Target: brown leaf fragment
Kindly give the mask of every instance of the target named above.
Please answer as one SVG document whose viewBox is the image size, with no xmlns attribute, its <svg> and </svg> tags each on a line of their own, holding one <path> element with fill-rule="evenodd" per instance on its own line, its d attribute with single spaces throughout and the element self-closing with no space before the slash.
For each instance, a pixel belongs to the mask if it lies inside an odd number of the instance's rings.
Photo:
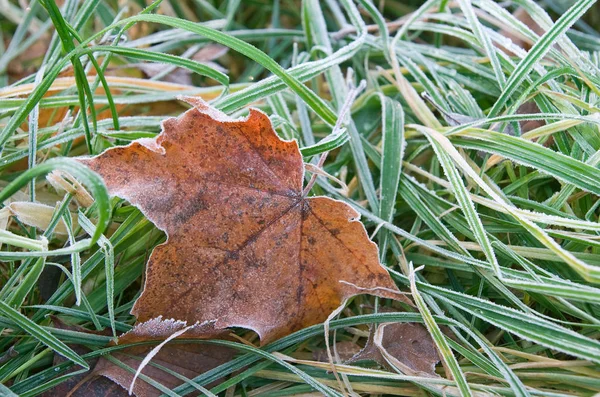
<svg viewBox="0 0 600 397">
<path fill-rule="evenodd" d="M 390 323 L 381 324 L 372 330 L 365 347 L 347 362 L 352 363 L 365 360 L 372 360 L 391 370 L 394 366 L 406 374 L 436 376 L 435 367 L 439 360 L 436 346 L 427 329 L 420 323 Z"/>
<path fill-rule="evenodd" d="M 194 53 L 193 59 L 199 62 L 206 62 L 213 61 L 223 56 L 228 52 L 229 48 L 225 46 L 218 44 L 208 44 L 200 49 L 195 55 Z"/>
<path fill-rule="evenodd" d="M 185 85 L 192 85 L 192 80 L 191 71 L 181 68 L 175 68 L 160 79 L 163 81 Z M 144 63 L 139 63 L 132 65 L 134 66 L 145 74 L 147 77 L 152 78 L 164 72 L 166 65 L 159 63 L 142 62 Z"/>
<path fill-rule="evenodd" d="M 350 341 L 344 341 L 340 342 L 337 342 L 335 348 L 336 349 L 340 359 L 342 362 L 349 360 L 361 351 L 362 349 L 359 345 L 354 342 Z M 326 349 L 320 349 L 313 351 L 312 356 L 315 361 L 325 362 L 329 362 L 329 357 Z"/>
<path fill-rule="evenodd" d="M 81 397 L 124 397 L 128 395 L 127 391 L 107 378 L 95 374 L 93 370 L 92 370 L 73 376 L 49 390 L 40 394 L 40 397 L 53 397 L 58 396 Z M 75 325 L 66 324 L 57 317 L 52 316 L 52 321 L 55 328 L 66 330 L 90 333 L 96 333 Z M 88 348 L 80 345 L 69 345 L 76 353 L 83 355 L 92 351 Z M 54 354 L 54 365 L 58 365 L 68 360 L 58 354 Z M 99 358 L 94 358 L 87 361 L 92 369 L 98 363 Z M 70 373 L 78 370 L 81 368 L 74 368 Z M 109 334 L 106 332 L 99 332 L 99 334 Z"/>
<path fill-rule="evenodd" d="M 236 354 L 235 350 L 225 346 L 190 343 L 175 343 L 171 342 L 161 348 L 148 365 L 144 367 L 141 373 L 170 389 L 174 388 L 184 383 L 182 379 L 167 372 L 153 364 L 164 367 L 182 376 L 192 379 L 205 372 L 231 360 Z M 154 340 L 160 343 L 174 333 L 186 327 L 185 322 L 157 318 L 136 325 L 131 331 L 119 337 L 118 344 L 128 344 Z M 124 390 L 128 390 L 134 378 L 135 373 L 123 368 L 103 357 L 102 356 L 94 369 L 94 374 L 104 376 L 121 386 Z M 142 361 L 156 345 L 137 345 L 112 353 L 112 357 L 136 371 Z M 133 394 L 139 397 L 158 397 L 164 393 L 139 377 L 135 381 L 133 388 Z M 194 332 L 190 330 L 182 335 L 181 338 L 189 338 L 194 336 Z M 198 330 L 197 334 L 206 336 L 211 334 Z M 212 387 L 219 382 L 213 382 L 208 388 Z"/>
<path fill-rule="evenodd" d="M 59 396 L 78 397 L 124 397 L 129 396 L 128 392 L 124 388 L 105 377 L 92 374 L 79 374 L 61 383 L 52 389 L 41 394 L 40 397 L 55 397 Z"/>
<path fill-rule="evenodd" d="M 397 289 L 386 270 L 380 265 L 375 244 L 370 241 L 356 211 L 344 203 L 325 197 L 304 198 L 302 194 L 303 162 L 296 141 L 282 141 L 275 133 L 267 116 L 252 108 L 247 118 L 235 121 L 197 98 L 185 98 L 194 107 L 178 117 L 164 120 L 162 133 L 155 139 L 141 139 L 123 147 L 113 148 L 94 158 L 80 160 L 102 176 L 111 194 L 125 199 L 142 210 L 146 216 L 168 235 L 168 241 L 154 250 L 148 262 L 145 287 L 132 312 L 142 322 L 161 316 L 192 323 L 216 320 L 215 328 L 242 327 L 257 331 L 263 344 L 300 329 L 321 322 L 347 298 L 367 291 L 384 297 L 397 298 Z"/>
<path fill-rule="evenodd" d="M 509 39 L 516 45 L 528 51 L 534 43 L 530 39 L 508 26 L 504 26 L 498 33 Z M 539 36 L 542 36 L 545 32 L 543 28 L 535 21 L 525 8 L 519 7 L 513 13 L 514 17 L 525 25 L 532 31 Z M 505 49 L 505 51 L 510 55 L 514 55 L 511 50 Z"/>
<path fill-rule="evenodd" d="M 519 122 L 522 134 L 543 126 L 547 123 L 543 120 L 524 120 Z M 541 113 L 540 109 L 534 101 L 529 101 L 522 104 L 518 109 L 516 114 L 534 114 Z"/>
<path fill-rule="evenodd" d="M 199 50 L 191 59 L 204 64 L 216 70 L 225 73 L 229 71 L 219 64 L 213 61 L 223 56 L 228 52 L 229 48 L 218 44 L 209 44 Z"/>
<path fill-rule="evenodd" d="M 146 344 L 128 347 L 111 353 L 111 357 L 132 368 L 132 372 L 103 356 L 89 361 L 92 370 L 82 374 L 76 375 L 43 394 L 44 397 L 62 396 L 79 397 L 123 397 L 129 395 L 128 390 L 134 378 L 135 373 L 143 359 L 157 344 Z M 194 343 L 176 343 L 172 341 L 162 347 L 159 351 L 143 369 L 142 374 L 170 389 L 174 388 L 184 383 L 184 379 L 173 375 L 157 366 L 166 368 L 181 376 L 192 379 L 205 372 L 231 360 L 236 354 L 235 350 L 225 346 Z M 137 324 L 132 330 L 120 336 L 117 345 L 123 345 L 152 341 L 161 342 L 174 333 L 187 327 L 185 322 L 157 318 L 144 323 Z M 157 397 L 164 393 L 139 377 L 134 382 L 133 394 L 139 397 Z M 209 337 L 215 336 L 214 332 L 203 327 L 194 331 L 184 333 L 180 338 Z M 57 328 L 91 332 L 76 326 L 67 326 L 55 318 L 54 323 Z M 76 345 L 71 347 L 82 355 L 91 351 L 85 347 Z M 66 360 L 56 354 L 55 364 Z M 216 381 L 206 386 L 210 389 L 220 382 Z"/>
</svg>

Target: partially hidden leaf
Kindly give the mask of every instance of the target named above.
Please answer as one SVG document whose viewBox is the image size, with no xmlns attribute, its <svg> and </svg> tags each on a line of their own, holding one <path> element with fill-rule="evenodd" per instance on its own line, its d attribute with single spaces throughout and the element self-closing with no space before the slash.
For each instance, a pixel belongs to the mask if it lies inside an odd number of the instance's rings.
<svg viewBox="0 0 600 397">
<path fill-rule="evenodd" d="M 436 346 L 427 329 L 421 323 L 383 323 L 372 329 L 366 344 L 362 350 L 349 360 L 350 363 L 366 360 L 372 360 L 387 368 L 396 367 L 406 374 L 432 376 L 436 375 L 435 366 L 440 361 Z"/>
<path fill-rule="evenodd" d="M 354 342 L 350 341 L 343 341 L 341 342 L 337 342 L 335 346 L 335 351 L 342 362 L 346 362 L 359 353 L 363 349 L 359 345 Z M 318 349 L 312 352 L 312 356 L 313 360 L 323 362 L 329 362 L 329 356 L 326 349 Z"/>
<path fill-rule="evenodd" d="M 152 358 L 151 362 L 140 369 L 141 375 L 134 381 L 134 376 L 143 361 L 156 345 L 177 332 L 190 328 L 185 322 L 157 318 L 144 323 L 139 323 L 130 331 L 120 336 L 116 345 L 124 345 L 123 349 L 113 351 L 110 355 L 104 355 L 89 362 L 93 369 L 73 376 L 44 393 L 43 397 L 66 395 L 73 397 L 86 397 L 90 396 L 107 397 L 124 397 L 129 395 L 128 390 L 133 382 L 132 393 L 140 397 L 158 397 L 166 390 L 177 387 L 203 373 L 231 360 L 237 351 L 226 346 L 201 344 L 190 342 L 171 341 L 163 346 Z M 68 325 L 55 318 L 53 320 L 55 327 L 87 333 L 91 332 L 78 326 Z M 91 352 L 87 347 L 77 345 L 72 347 L 79 355 Z M 182 333 L 181 338 L 195 337 L 200 333 L 192 334 Z M 64 358 L 55 355 L 55 365 L 63 362 Z M 216 336 L 209 330 L 202 337 Z M 214 387 L 219 382 L 214 382 L 207 387 Z M 103 333 L 108 335 L 109 331 Z"/>
<path fill-rule="evenodd" d="M 110 193 L 125 199 L 141 209 L 151 221 L 168 235 L 168 241 L 154 250 L 148 262 L 145 289 L 131 312 L 142 322 L 162 316 L 191 324 L 215 320 L 215 328 L 240 327 L 256 330 L 263 344 L 300 329 L 321 322 L 347 298 L 362 293 L 407 300 L 400 295 L 388 273 L 380 264 L 376 245 L 370 241 L 356 211 L 344 203 L 325 197 L 305 197 L 302 190 L 303 162 L 296 141 L 282 141 L 275 133 L 267 116 L 253 108 L 246 119 L 234 120 L 196 98 L 186 98 L 194 107 L 179 117 L 164 120 L 162 133 L 154 139 L 140 139 L 125 147 L 113 148 L 94 158 L 79 160 L 102 176 Z"/>
<path fill-rule="evenodd" d="M 155 346 L 146 344 L 134 345 L 138 342 L 147 342 L 151 340 L 162 342 L 178 331 L 184 331 L 189 328 L 185 322 L 157 318 L 136 325 L 132 330 L 119 337 L 118 344 L 123 345 L 133 344 L 132 346 L 113 353 L 111 359 L 104 357 L 100 358 L 94 369 L 94 374 L 103 376 L 120 385 L 125 389 L 131 389 L 136 396 L 145 397 L 159 397 L 167 389 L 172 389 L 187 382 L 201 374 L 231 360 L 237 351 L 226 346 L 191 343 L 179 343 L 172 341 L 162 347 L 156 354 L 151 357 L 151 361 L 141 369 L 141 375 L 135 379 L 135 375 L 142 362 Z M 207 337 L 215 335 L 210 331 L 203 336 Z M 181 337 L 195 336 L 184 332 Z M 212 387 L 217 384 L 214 382 L 207 387 Z"/>
<path fill-rule="evenodd" d="M 0 301 L 0 314 L 12 321 L 21 329 L 34 337 L 39 341 L 50 348 L 56 353 L 68 359 L 82 367 L 87 369 L 89 366 L 78 354 L 49 332 L 44 328 L 35 323 L 27 317 L 3 301 Z"/>
<path fill-rule="evenodd" d="M 87 361 L 91 368 L 83 371 L 76 368 L 68 372 L 69 378 L 39 395 L 42 397 L 67 396 L 76 397 L 123 397 L 127 396 L 127 390 L 105 377 L 96 375 L 93 370 L 100 358 L 94 358 Z M 59 317 L 51 316 L 54 329 L 56 329 L 80 332 L 85 333 L 90 333 L 90 331 L 78 326 L 65 323 Z M 84 355 L 91 352 L 91 349 L 81 345 L 69 345 L 69 347 L 79 355 Z M 56 353 L 53 361 L 56 366 L 68 360 Z M 108 332 L 100 332 L 100 334 L 109 335 L 110 330 L 105 330 Z"/>
</svg>

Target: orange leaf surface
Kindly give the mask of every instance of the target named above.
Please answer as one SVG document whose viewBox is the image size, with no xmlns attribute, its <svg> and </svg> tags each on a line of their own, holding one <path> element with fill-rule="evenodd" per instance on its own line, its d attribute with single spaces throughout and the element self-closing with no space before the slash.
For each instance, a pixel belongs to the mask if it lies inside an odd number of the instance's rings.
<svg viewBox="0 0 600 397">
<path fill-rule="evenodd" d="M 303 197 L 302 190 L 304 168 L 296 141 L 283 141 L 276 135 L 267 116 L 254 108 L 246 119 L 234 120 L 195 98 L 186 98 L 194 107 L 178 117 L 164 120 L 162 133 L 154 139 L 141 139 L 125 147 L 113 148 L 94 158 L 81 161 L 102 176 L 111 194 L 126 199 L 141 210 L 156 226 L 168 234 L 167 242 L 155 248 L 148 262 L 145 289 L 132 310 L 140 322 L 162 316 L 192 323 L 214 320 L 217 329 L 236 326 L 251 329 L 258 333 L 263 344 L 300 329 L 321 322 L 347 298 L 362 293 L 399 298 L 397 290 L 387 271 L 379 264 L 377 246 L 370 241 L 356 211 L 344 203 L 325 197 Z"/>
</svg>

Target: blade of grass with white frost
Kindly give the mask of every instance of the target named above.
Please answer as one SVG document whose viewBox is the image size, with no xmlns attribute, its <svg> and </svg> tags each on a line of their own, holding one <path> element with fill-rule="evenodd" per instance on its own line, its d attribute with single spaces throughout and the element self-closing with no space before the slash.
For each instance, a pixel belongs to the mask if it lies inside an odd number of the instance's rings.
<svg viewBox="0 0 600 397">
<path fill-rule="evenodd" d="M 40 251 L 47 250 L 47 246 L 48 242 L 43 240 L 34 239 L 22 236 L 11 232 L 6 230 L 0 230 L 0 241 L 3 245 L 5 244 L 29 250 Z"/>
<path fill-rule="evenodd" d="M 114 284 L 115 276 L 114 269 L 115 263 L 114 252 L 114 248 L 111 242 L 103 235 L 101 235 L 97 242 L 98 245 L 104 253 L 105 265 L 106 295 L 106 302 L 108 309 L 108 313 L 112 331 L 113 331 L 113 336 L 116 336 L 114 300 Z M 79 224 L 89 235 L 95 235 L 96 228 L 90 220 L 86 217 L 84 213 L 80 211 L 78 216 Z"/>
<path fill-rule="evenodd" d="M 82 297 L 82 292 L 81 285 L 82 287 L 81 272 L 81 258 L 79 252 L 74 252 L 76 253 L 71 254 L 71 259 L 72 279 L 74 291 L 75 292 L 76 304 L 78 307 L 81 303 Z M 74 233 L 71 214 L 70 213 L 63 214 L 62 219 L 65 224 L 68 234 L 69 242 L 72 246 L 76 241 L 76 237 Z"/>
<path fill-rule="evenodd" d="M 561 36 L 591 7 L 595 4 L 596 0 L 579 0 L 565 13 L 561 16 L 550 29 L 545 32 L 529 51 L 526 57 L 521 60 L 510 76 L 503 91 L 488 114 L 488 117 L 493 117 L 498 115 L 503 107 L 507 102 L 535 65 L 550 49 L 555 41 Z"/>
<path fill-rule="evenodd" d="M 380 196 L 379 217 L 391 223 L 393 218 L 401 172 L 401 167 L 404 154 L 405 145 L 404 134 L 404 116 L 402 108 L 399 103 L 380 94 L 379 97 L 382 109 L 382 135 L 381 148 L 382 154 L 381 159 Z M 380 255 L 385 255 L 388 244 L 389 233 L 384 230 L 379 241 L 379 245 Z"/>
<path fill-rule="evenodd" d="M 37 152 L 39 117 L 40 108 L 38 103 L 29 116 L 29 120 L 28 124 L 29 128 L 28 151 L 28 168 L 33 168 L 37 162 Z M 29 186 L 30 201 L 35 202 L 36 183 L 35 179 L 31 179 Z M 36 74 L 34 84 L 39 84 L 44 75 L 45 65 L 42 65 Z"/>
<path fill-rule="evenodd" d="M 434 341 L 441 358 L 449 369 L 455 381 L 462 396 L 471 396 L 472 393 L 468 383 L 444 335 L 432 315 L 420 294 L 415 283 L 415 269 L 412 268 L 412 264 L 409 264 L 410 277 L 409 275 L 411 295 L 423 318 L 426 327 Z"/>
<path fill-rule="evenodd" d="M 481 248 L 495 275 L 500 278 L 502 277 L 499 264 L 490 241 L 479 216 L 464 184 L 446 149 L 428 133 L 426 135 L 438 159 L 444 170 L 444 172 L 450 183 L 456 199 L 472 231 L 477 242 Z M 416 128 L 423 131 L 426 129 Z"/>
<path fill-rule="evenodd" d="M 496 49 L 493 45 L 489 36 L 483 32 L 483 27 L 481 23 L 478 19 L 475 13 L 472 2 L 468 0 L 459 0 L 458 2 L 462 11 L 470 25 L 472 31 L 480 44 L 483 48 L 485 53 L 489 59 L 497 81 L 497 83 L 502 90 L 507 82 L 505 76 L 497 56 Z"/>
<path fill-rule="evenodd" d="M 93 153 L 92 144 L 92 130 L 95 132 L 97 128 L 97 117 L 92 92 L 86 77 L 86 73 L 79 57 L 70 57 L 69 60 L 73 67 L 75 77 L 81 112 L 80 113 L 85 131 L 86 144 L 89 153 Z M 62 44 L 63 51 L 69 53 L 75 50 L 72 34 L 68 27 L 68 23 L 63 16 L 55 1 L 56 0 L 46 0 L 43 4 L 53 22 L 57 34 Z M 92 121 L 92 129 L 89 128 L 87 113 L 88 104 Z"/>
<path fill-rule="evenodd" d="M 89 365 L 74 351 L 43 328 L 13 308 L 3 301 L 0 301 L 0 313 L 15 323 L 19 328 L 36 338 L 36 340 L 42 343 L 64 357 L 89 370 Z"/>
<path fill-rule="evenodd" d="M 9 397 L 19 397 L 18 395 L 11 391 L 11 389 L 4 385 L 0 383 L 0 393 L 2 396 Z"/>
<path fill-rule="evenodd" d="M 533 0 L 520 0 L 519 5 L 524 8 L 534 21 L 545 31 L 552 29 L 553 25 L 553 20 L 545 9 Z M 580 49 L 575 46 L 567 34 L 557 37 L 556 43 L 571 60 L 576 60 L 582 63 L 586 67 L 590 65 L 590 63 Z M 567 30 L 567 33 L 572 34 L 576 34 L 579 33 L 572 30 Z M 582 21 L 580 18 L 576 18 L 575 24 Z"/>
<path fill-rule="evenodd" d="M 600 231 L 600 223 L 583 220 L 577 219 L 537 212 L 533 212 L 523 209 L 513 208 L 521 216 L 532 221 L 539 223 L 564 227 L 594 231 Z M 493 200 L 477 195 L 470 193 L 470 197 L 473 202 L 480 204 L 499 212 L 508 213 L 504 207 Z M 436 177 L 429 173 L 411 164 L 405 162 L 404 165 L 406 169 L 410 170 L 426 177 L 438 184 L 446 188 L 451 188 L 451 185 L 446 180 Z"/>
<path fill-rule="evenodd" d="M 449 141 L 458 146 L 471 149 L 482 150 L 493 154 L 497 154 L 521 164 L 534 168 L 539 171 L 571 184 L 585 191 L 600 195 L 600 186 L 598 182 L 600 178 L 600 170 L 590 165 L 560 153 L 556 152 L 536 143 L 518 137 L 512 136 L 494 131 L 477 129 L 464 131 L 457 135 L 452 135 Z"/>
<path fill-rule="evenodd" d="M 456 168 L 442 147 L 434 140 L 430 138 L 430 142 L 445 173 L 448 178 L 455 196 L 473 234 L 492 269 L 494 276 L 489 275 L 484 272 L 480 273 L 485 279 L 506 297 L 510 301 L 518 307 L 527 308 L 502 282 L 503 276 L 495 254 L 494 250 L 473 203 L 470 198 L 467 190 Z"/>
<path fill-rule="evenodd" d="M 436 216 L 428 205 L 421 198 L 418 192 L 415 191 L 415 187 L 419 184 L 411 176 L 405 175 L 401 180 L 399 188 L 399 194 L 417 215 L 430 227 L 433 232 L 454 250 L 464 255 L 471 256 L 454 234 L 446 227 L 439 216 Z"/>
<path fill-rule="evenodd" d="M 454 326 L 458 328 L 476 342 L 487 355 L 491 361 L 494 370 L 499 372 L 499 375 L 503 377 L 510 385 L 512 390 L 516 396 L 523 397 L 529 396 L 530 394 L 523 383 L 510 367 L 509 365 L 505 363 L 487 342 L 482 339 L 468 327 L 457 321 L 449 318 L 445 319 Z M 448 343 L 454 342 L 451 338 L 446 338 Z"/>
<path fill-rule="evenodd" d="M 348 127 L 349 141 L 357 172 L 362 187 L 373 211 L 378 211 L 379 203 L 371 173 L 369 169 L 359 133 L 351 119 Z M 329 38 L 322 10 L 318 1 L 310 0 L 303 3 L 304 10 L 309 18 L 310 26 L 306 26 L 311 32 L 316 44 L 325 47 L 328 52 L 332 52 L 332 48 Z M 344 103 L 347 92 L 347 84 L 338 65 L 335 65 L 324 73 L 330 86 L 336 88 L 332 93 L 334 103 L 338 108 Z M 343 0 L 343 4 L 354 26 L 357 30 L 360 36 L 366 34 L 366 26 L 354 4 L 348 0 Z"/>
<path fill-rule="evenodd" d="M 541 243 L 553 252 L 567 264 L 583 276 L 586 280 L 594 282 L 600 282 L 600 267 L 591 266 L 576 257 L 570 252 L 565 250 L 536 224 L 520 215 L 512 204 L 506 202 L 486 183 L 481 178 L 466 162 L 454 147 L 447 137 L 436 131 L 425 127 L 416 126 L 416 129 L 420 131 L 437 143 L 443 153 L 451 158 L 462 171 L 468 176 L 497 203 L 501 206 L 530 233 Z"/>
</svg>

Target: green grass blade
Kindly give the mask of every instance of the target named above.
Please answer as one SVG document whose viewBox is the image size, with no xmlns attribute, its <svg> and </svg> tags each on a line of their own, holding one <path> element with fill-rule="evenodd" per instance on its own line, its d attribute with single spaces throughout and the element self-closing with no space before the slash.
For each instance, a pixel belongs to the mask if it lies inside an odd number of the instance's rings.
<svg viewBox="0 0 600 397">
<path fill-rule="evenodd" d="M 461 369 L 444 335 L 436 322 L 419 292 L 416 285 L 414 271 L 411 263 L 410 268 L 410 287 L 412 297 L 423 318 L 425 326 L 431 335 L 437 347 L 438 352 L 452 374 L 462 396 L 471 396 L 472 392 L 464 374 Z"/>
<path fill-rule="evenodd" d="M 57 353 L 79 365 L 89 370 L 89 365 L 76 353 L 66 345 L 37 324 L 32 321 L 4 302 L 0 300 L 0 313 L 8 318 L 16 324 L 20 328 Z"/>
<path fill-rule="evenodd" d="M 499 114 L 502 108 L 509 100 L 512 95 L 527 76 L 536 63 L 548 52 L 555 41 L 562 35 L 591 7 L 595 4 L 596 0 L 578 0 L 568 11 L 561 15 L 552 28 L 545 32 L 529 51 L 526 57 L 521 60 L 506 82 L 506 86 L 490 111 L 487 117 L 493 117 Z"/>
</svg>

